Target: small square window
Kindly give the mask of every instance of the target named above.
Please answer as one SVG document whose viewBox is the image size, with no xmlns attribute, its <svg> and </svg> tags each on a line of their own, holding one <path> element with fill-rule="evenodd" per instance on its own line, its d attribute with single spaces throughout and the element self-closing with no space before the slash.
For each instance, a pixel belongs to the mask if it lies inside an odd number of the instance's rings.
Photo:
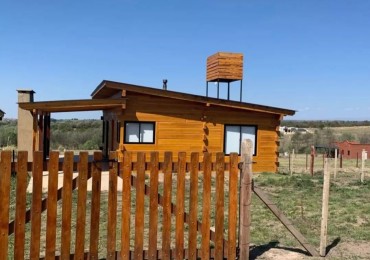
<svg viewBox="0 0 370 260">
<path fill-rule="evenodd" d="M 125 128 L 124 143 L 145 144 L 154 144 L 155 140 L 155 123 L 153 122 L 125 122 Z"/>
</svg>

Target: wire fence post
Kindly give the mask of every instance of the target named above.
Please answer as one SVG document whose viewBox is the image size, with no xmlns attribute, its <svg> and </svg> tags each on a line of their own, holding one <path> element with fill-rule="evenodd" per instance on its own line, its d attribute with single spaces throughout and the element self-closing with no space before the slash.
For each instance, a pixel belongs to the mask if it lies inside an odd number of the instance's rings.
<svg viewBox="0 0 370 260">
<path fill-rule="evenodd" d="M 293 148 L 292 153 L 292 155 L 290 157 L 291 162 L 290 163 L 290 175 L 292 175 L 294 170 L 294 163 L 295 151 Z"/>
<path fill-rule="evenodd" d="M 364 181 L 365 169 L 365 162 L 367 159 L 367 153 L 365 149 L 362 150 L 362 155 L 361 170 L 361 183 L 365 182 Z"/>
<path fill-rule="evenodd" d="M 314 174 L 314 163 L 315 151 L 315 147 L 313 146 L 311 146 L 311 156 L 310 171 L 312 177 Z"/>
<path fill-rule="evenodd" d="M 252 186 L 252 162 L 253 154 L 252 149 L 253 145 L 251 140 L 243 140 L 242 145 L 242 169 L 241 173 L 240 196 L 240 206 L 239 237 L 240 259 L 249 259 L 250 232 L 251 222 L 251 208 Z"/>
<path fill-rule="evenodd" d="M 337 155 L 338 149 L 335 149 L 334 162 L 334 179 L 336 179 L 337 171 Z"/>
<path fill-rule="evenodd" d="M 321 226 L 320 247 L 320 256 L 324 257 L 326 255 L 327 239 L 328 218 L 328 214 L 329 210 L 328 210 L 330 182 L 330 174 L 328 164 L 328 160 L 329 159 L 325 158 L 324 163 L 324 178 L 323 189 L 322 210 Z"/>
</svg>

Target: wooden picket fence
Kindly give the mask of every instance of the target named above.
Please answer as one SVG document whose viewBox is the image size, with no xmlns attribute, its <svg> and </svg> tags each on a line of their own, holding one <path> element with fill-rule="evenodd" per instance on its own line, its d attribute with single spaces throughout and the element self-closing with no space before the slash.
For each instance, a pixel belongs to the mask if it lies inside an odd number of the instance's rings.
<svg viewBox="0 0 370 260">
<path fill-rule="evenodd" d="M 35 152 L 31 164 L 27 162 L 27 152 L 19 151 L 16 164 L 11 162 L 11 153 L 4 150 L 1 154 L 0 169 L 0 260 L 11 258 L 20 259 L 101 259 L 236 259 L 238 255 L 238 203 L 240 171 L 238 167 L 239 159 L 238 154 L 232 154 L 227 163 L 223 153 L 217 153 L 212 162 L 212 155 L 207 153 L 191 153 L 188 160 L 186 153 L 179 153 L 175 163 L 171 152 L 165 152 L 160 162 L 158 152 L 138 153 L 134 156 L 129 152 L 120 153 L 112 152 L 108 160 L 103 160 L 101 152 L 95 152 L 90 162 L 87 152 L 81 152 L 76 163 L 73 152 L 65 152 L 62 164 L 58 152 L 51 152 L 47 163 L 43 162 L 43 152 Z M 109 188 L 105 195 L 101 190 L 103 169 L 108 165 Z M 43 174 L 46 169 L 48 173 L 47 192 L 43 192 Z M 30 170 L 32 174 L 32 194 L 26 192 Z M 63 185 L 58 189 L 58 177 L 62 173 Z M 88 190 L 89 182 L 92 190 Z"/>
</svg>

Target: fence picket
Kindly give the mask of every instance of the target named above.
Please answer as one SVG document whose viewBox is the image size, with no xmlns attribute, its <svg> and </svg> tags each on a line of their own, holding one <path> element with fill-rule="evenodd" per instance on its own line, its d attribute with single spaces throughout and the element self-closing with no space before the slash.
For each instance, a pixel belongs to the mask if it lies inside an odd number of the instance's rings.
<svg viewBox="0 0 370 260">
<path fill-rule="evenodd" d="M 171 255 L 171 204 L 172 182 L 172 152 L 165 152 L 164 157 L 163 174 L 164 172 L 163 195 L 163 218 L 162 241 L 162 259 L 170 259 Z"/>
<path fill-rule="evenodd" d="M 89 247 L 90 255 L 90 259 L 98 259 L 99 232 L 100 214 L 100 205 L 101 183 L 101 171 L 102 163 L 101 165 L 102 156 L 102 152 L 94 152 L 93 159 L 94 160 L 91 166 L 92 178 L 92 185 L 91 210 L 90 233 L 90 249 Z"/>
<path fill-rule="evenodd" d="M 158 215 L 158 164 L 159 166 L 158 160 L 159 156 L 158 152 L 151 152 L 151 160 L 150 165 L 151 163 L 150 180 L 150 198 L 149 221 L 149 252 L 148 252 L 150 259 L 157 259 L 157 249 Z"/>
<path fill-rule="evenodd" d="M 46 246 L 45 259 L 48 260 L 55 259 L 56 245 L 56 236 L 57 214 L 57 204 L 58 182 L 58 170 L 59 156 L 59 152 L 51 151 L 49 157 L 49 162 L 48 169 L 49 173 L 48 184 L 48 191 L 47 210 L 47 214 L 46 237 Z"/>
<path fill-rule="evenodd" d="M 223 259 L 223 243 L 224 221 L 224 153 L 217 153 L 216 156 L 216 205 L 215 228 L 215 259 Z"/>
<path fill-rule="evenodd" d="M 130 152 L 124 152 L 123 163 L 122 171 L 122 211 L 121 230 L 122 228 L 121 235 L 121 260 L 130 260 L 130 228 L 131 206 L 131 171 L 132 161 Z"/>
<path fill-rule="evenodd" d="M 33 182 L 32 196 L 31 217 L 31 234 L 30 255 L 30 259 L 40 259 L 40 246 L 41 224 L 41 211 L 42 189 L 42 184 L 43 166 L 42 168 L 43 160 L 43 153 L 39 151 L 35 151 L 33 157 L 33 168 L 32 172 Z"/>
<path fill-rule="evenodd" d="M 178 154 L 178 162 L 177 181 L 176 204 L 177 211 L 176 214 L 176 254 L 175 258 L 180 260 L 184 259 L 184 213 L 185 207 L 184 203 L 185 197 L 185 182 L 186 160 L 186 152 L 182 152 Z"/>
<path fill-rule="evenodd" d="M 9 224 L 8 226 L 9 218 L 9 214 L 10 192 L 10 186 L 11 166 L 10 168 L 11 160 L 11 151 L 1 151 L 0 174 L 0 204 L 2 209 L 0 211 L 0 260 L 4 260 L 8 259 L 8 240 Z"/>
<path fill-rule="evenodd" d="M 63 181 L 62 204 L 62 219 L 61 242 L 61 259 L 67 259 L 70 257 L 71 239 L 71 227 L 72 205 L 72 194 L 73 160 L 74 155 L 72 151 L 67 151 L 64 153 L 63 176 Z"/>
<path fill-rule="evenodd" d="M 191 156 L 190 182 L 190 188 L 189 211 L 189 242 L 188 240 L 189 248 L 189 259 L 197 259 L 197 218 L 198 210 L 197 212 L 198 181 L 199 153 L 192 153 Z"/>
<path fill-rule="evenodd" d="M 117 163 L 115 162 L 110 162 L 109 173 L 109 177 L 108 200 L 108 211 L 107 215 L 108 220 L 107 227 L 107 259 L 115 259 L 116 243 L 116 237 L 117 215 L 117 176 L 118 178 Z M 110 152 L 109 159 L 112 161 L 117 158 L 116 152 Z"/>
<path fill-rule="evenodd" d="M 210 219 L 211 197 L 211 166 L 212 168 L 211 161 L 211 153 L 204 153 L 203 158 L 203 193 L 202 198 L 203 202 L 202 213 L 202 247 L 201 245 L 202 250 L 201 255 L 202 259 L 210 259 Z"/>
<path fill-rule="evenodd" d="M 86 214 L 87 189 L 88 167 L 88 152 L 80 152 L 79 158 L 80 158 L 78 166 L 79 171 L 78 180 L 78 191 L 77 214 L 76 232 L 75 247 L 75 255 L 74 259 L 83 259 L 84 257 L 85 230 Z"/>
<path fill-rule="evenodd" d="M 238 154 L 232 153 L 230 156 L 229 184 L 229 200 L 228 223 L 228 259 L 236 259 L 236 235 L 237 213 L 237 206 L 238 200 L 237 196 L 238 192 L 237 190 L 238 182 Z"/>
<path fill-rule="evenodd" d="M 144 230 L 144 207 L 145 185 L 145 153 L 139 152 L 137 156 L 137 171 L 136 194 L 136 203 L 135 226 L 135 250 L 134 255 L 135 259 L 143 259 L 143 252 Z"/>
<path fill-rule="evenodd" d="M 24 259 L 25 239 L 25 228 L 26 206 L 26 200 L 27 178 L 27 167 L 28 153 L 24 151 L 20 151 L 18 154 L 17 177 L 16 200 L 15 230 L 14 247 L 18 250 L 14 250 L 14 259 Z"/>
</svg>

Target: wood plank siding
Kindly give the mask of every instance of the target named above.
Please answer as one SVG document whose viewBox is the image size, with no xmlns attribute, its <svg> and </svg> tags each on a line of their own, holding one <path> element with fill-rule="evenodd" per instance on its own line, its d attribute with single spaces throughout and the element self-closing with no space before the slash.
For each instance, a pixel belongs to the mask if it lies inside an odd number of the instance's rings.
<svg viewBox="0 0 370 260">
<path fill-rule="evenodd" d="M 257 126 L 257 152 L 254 158 L 255 163 L 252 168 L 256 172 L 261 172 L 265 171 L 276 172 L 277 168 L 278 134 L 276 128 L 280 123 L 280 115 L 274 114 L 243 110 L 221 106 L 203 104 L 198 102 L 194 102 L 132 92 L 126 92 L 126 109 L 119 115 L 113 111 L 104 111 L 104 118 L 107 119 L 120 122 L 120 143 L 124 145 L 125 150 L 132 151 L 144 151 L 148 152 L 147 158 L 149 158 L 149 152 L 154 150 L 160 152 L 160 160 L 163 160 L 163 151 L 173 150 L 175 153 L 183 151 L 188 152 L 188 157 L 191 151 L 201 152 L 206 151 L 213 153 L 224 151 L 224 134 L 225 124 L 248 125 L 253 125 Z M 155 139 L 154 144 L 123 144 L 124 124 L 125 121 L 138 121 L 155 122 Z M 113 137 L 114 143 L 111 149 L 116 149 L 120 146 L 117 138 L 114 138 L 117 129 L 113 129 L 113 135 L 111 131 L 108 138 L 110 143 Z M 136 160 L 135 153 L 133 153 L 133 160 Z M 190 162 L 190 157 L 186 159 Z"/>
</svg>

